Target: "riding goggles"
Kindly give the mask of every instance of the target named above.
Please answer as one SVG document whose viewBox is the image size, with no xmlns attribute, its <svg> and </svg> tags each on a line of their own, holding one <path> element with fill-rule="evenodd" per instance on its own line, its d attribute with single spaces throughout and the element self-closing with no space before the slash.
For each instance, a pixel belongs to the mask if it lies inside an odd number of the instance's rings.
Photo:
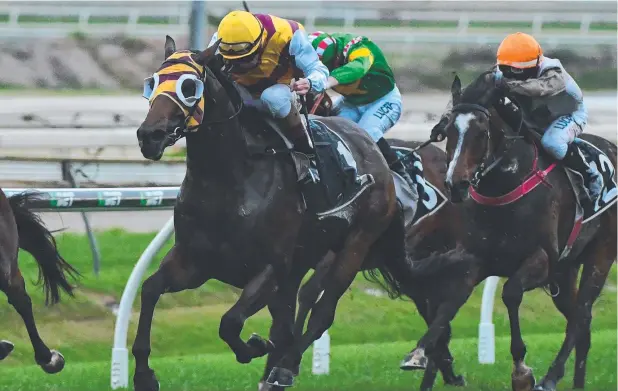
<svg viewBox="0 0 618 391">
<path fill-rule="evenodd" d="M 264 28 L 262 27 L 258 36 L 253 42 L 248 42 L 228 43 L 221 41 L 218 47 L 219 52 L 225 56 L 235 56 L 233 57 L 242 56 L 248 54 L 258 45 L 261 40 L 263 36 Z"/>
</svg>

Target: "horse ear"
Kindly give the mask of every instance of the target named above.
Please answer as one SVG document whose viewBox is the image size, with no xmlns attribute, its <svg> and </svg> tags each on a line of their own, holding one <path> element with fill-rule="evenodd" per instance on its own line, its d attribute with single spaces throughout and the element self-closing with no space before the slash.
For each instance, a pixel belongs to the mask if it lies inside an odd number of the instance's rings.
<svg viewBox="0 0 618 391">
<path fill-rule="evenodd" d="M 164 47 L 165 50 L 164 57 L 166 59 L 174 53 L 176 52 L 176 45 L 174 39 L 172 38 L 168 35 L 166 35 L 166 39 Z"/>
<path fill-rule="evenodd" d="M 198 54 L 194 57 L 194 59 L 198 64 L 203 65 L 207 65 L 214 56 L 215 55 L 219 45 L 222 39 L 218 39 L 217 41 L 203 51 Z"/>
<path fill-rule="evenodd" d="M 461 96 L 461 81 L 458 76 L 455 73 L 455 77 L 451 87 L 451 92 L 453 100 L 453 104 L 454 103 L 458 102 Z"/>
</svg>

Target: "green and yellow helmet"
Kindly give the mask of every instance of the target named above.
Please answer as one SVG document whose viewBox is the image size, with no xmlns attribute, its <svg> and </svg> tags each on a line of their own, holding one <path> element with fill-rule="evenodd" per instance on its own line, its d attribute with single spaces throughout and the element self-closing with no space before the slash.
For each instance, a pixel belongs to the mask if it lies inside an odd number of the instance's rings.
<svg viewBox="0 0 618 391">
<path fill-rule="evenodd" d="M 327 66 L 332 66 L 337 56 L 337 45 L 335 39 L 327 33 L 321 31 L 317 31 L 308 35 L 308 39 L 316 51 L 321 62 Z"/>
</svg>

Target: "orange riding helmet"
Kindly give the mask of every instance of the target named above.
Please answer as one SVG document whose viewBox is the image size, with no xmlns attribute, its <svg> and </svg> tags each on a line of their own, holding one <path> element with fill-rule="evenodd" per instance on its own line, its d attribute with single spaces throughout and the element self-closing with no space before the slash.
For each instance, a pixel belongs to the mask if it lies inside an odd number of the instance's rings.
<svg viewBox="0 0 618 391">
<path fill-rule="evenodd" d="M 543 52 L 541 47 L 534 37 L 525 33 L 518 32 L 508 35 L 501 43 L 497 51 L 497 65 L 507 66 L 519 69 L 526 69 L 536 67 L 542 60 Z"/>
</svg>

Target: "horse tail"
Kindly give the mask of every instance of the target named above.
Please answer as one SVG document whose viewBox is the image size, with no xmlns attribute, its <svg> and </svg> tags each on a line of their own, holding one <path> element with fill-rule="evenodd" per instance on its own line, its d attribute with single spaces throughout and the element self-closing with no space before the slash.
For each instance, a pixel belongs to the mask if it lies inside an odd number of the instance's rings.
<svg viewBox="0 0 618 391">
<path fill-rule="evenodd" d="M 46 305 L 58 303 L 60 299 L 60 288 L 72 297 L 74 288 L 68 281 L 68 277 L 74 278 L 81 274 L 74 268 L 59 254 L 54 236 L 45 226 L 40 217 L 27 208 L 26 202 L 40 198 L 38 193 L 19 193 L 8 198 L 11 207 L 16 221 L 20 248 L 28 252 L 36 259 L 39 269 L 38 286 L 42 280 Z"/>
<path fill-rule="evenodd" d="M 402 209 L 399 207 L 396 214 L 393 218 L 389 226 L 372 247 L 370 254 L 370 258 L 378 260 L 376 267 L 371 269 L 363 270 L 363 275 L 366 280 L 378 284 L 385 291 L 391 299 L 401 298 L 402 294 L 402 286 L 400 280 L 396 276 L 400 275 L 399 270 L 399 265 L 406 262 L 407 255 L 405 245 L 405 223 Z"/>
</svg>

